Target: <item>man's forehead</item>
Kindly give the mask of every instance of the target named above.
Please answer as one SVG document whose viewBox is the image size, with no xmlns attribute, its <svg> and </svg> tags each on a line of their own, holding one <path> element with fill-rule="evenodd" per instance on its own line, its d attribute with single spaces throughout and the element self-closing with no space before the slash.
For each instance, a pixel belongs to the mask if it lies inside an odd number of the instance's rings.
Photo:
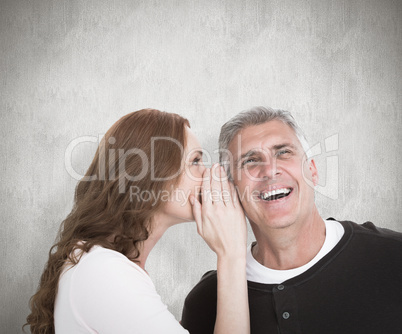
<svg viewBox="0 0 402 334">
<path fill-rule="evenodd" d="M 257 149 L 266 149 L 265 145 L 272 147 L 286 144 L 295 146 L 299 146 L 300 144 L 294 131 L 291 127 L 281 121 L 275 120 L 261 124 L 248 126 L 239 131 L 234 137 L 230 143 L 228 148 L 234 155 L 243 154 L 250 150 Z"/>
</svg>

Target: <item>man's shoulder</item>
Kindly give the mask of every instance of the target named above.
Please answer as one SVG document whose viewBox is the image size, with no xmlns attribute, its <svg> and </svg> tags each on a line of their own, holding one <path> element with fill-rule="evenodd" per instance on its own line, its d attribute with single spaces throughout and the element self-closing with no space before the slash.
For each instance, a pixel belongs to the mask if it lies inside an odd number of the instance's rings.
<svg viewBox="0 0 402 334">
<path fill-rule="evenodd" d="M 217 273 L 215 269 L 204 274 L 199 282 L 194 287 L 187 296 L 184 303 L 181 324 L 185 328 L 191 333 L 200 334 L 213 333 L 214 329 L 216 315 L 217 295 Z"/>
<path fill-rule="evenodd" d="M 369 221 L 360 225 L 356 223 L 356 231 L 364 233 L 370 233 L 376 236 L 381 237 L 397 240 L 396 241 L 402 242 L 402 233 L 386 228 L 376 226 L 375 224 Z"/>
<path fill-rule="evenodd" d="M 201 278 L 199 282 L 195 285 L 186 298 L 186 302 L 194 298 L 198 300 L 201 298 L 204 299 L 209 299 L 215 297 L 216 300 L 217 282 L 217 270 L 212 270 L 205 273 Z"/>
<path fill-rule="evenodd" d="M 342 224 L 346 230 L 349 226 L 353 232 L 353 233 L 358 234 L 370 236 L 374 238 L 382 238 L 394 240 L 397 242 L 402 242 L 402 233 L 397 231 L 392 230 L 390 229 L 377 226 L 373 222 L 369 221 L 362 224 L 360 224 L 350 221 L 337 221 Z M 330 220 L 336 220 L 331 218 L 327 218 Z"/>
<path fill-rule="evenodd" d="M 212 282 L 217 280 L 217 271 L 215 270 L 211 270 L 207 272 L 201 277 L 199 284 L 208 284 L 212 283 Z"/>
</svg>

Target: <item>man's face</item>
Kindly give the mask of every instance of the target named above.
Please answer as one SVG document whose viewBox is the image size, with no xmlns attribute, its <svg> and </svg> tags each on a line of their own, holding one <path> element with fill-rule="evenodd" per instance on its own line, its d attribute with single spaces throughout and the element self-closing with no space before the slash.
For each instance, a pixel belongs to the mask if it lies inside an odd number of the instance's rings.
<svg viewBox="0 0 402 334">
<path fill-rule="evenodd" d="M 271 228 L 283 228 L 308 219 L 314 207 L 314 192 L 313 185 L 317 185 L 318 177 L 314 161 L 307 160 L 303 149 L 293 129 L 281 121 L 274 120 L 260 125 L 247 127 L 238 133 L 229 145 L 229 149 L 233 156 L 232 175 L 235 185 L 238 189 L 240 199 L 247 216 L 252 224 L 257 225 L 260 229 Z"/>
</svg>

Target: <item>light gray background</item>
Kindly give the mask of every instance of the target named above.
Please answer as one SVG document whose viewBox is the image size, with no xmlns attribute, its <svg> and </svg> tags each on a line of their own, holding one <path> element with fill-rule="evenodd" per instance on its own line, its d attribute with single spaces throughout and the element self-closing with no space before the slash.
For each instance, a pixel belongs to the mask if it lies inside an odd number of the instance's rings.
<svg viewBox="0 0 402 334">
<path fill-rule="evenodd" d="M 324 153 L 316 157 L 322 175 L 321 186 L 338 198 L 332 199 L 317 193 L 317 203 L 322 215 L 362 222 L 371 220 L 378 225 L 402 231 L 401 214 L 401 76 L 402 1 L 396 0 L 359 0 L 191 1 L 94 1 L 57 0 L 33 1 L 12 0 L 0 2 L 1 186 L 1 216 L 0 333 L 18 333 L 28 313 L 28 300 L 37 287 L 39 277 L 61 221 L 71 211 L 75 182 L 64 167 L 64 153 L 70 142 L 81 135 L 96 136 L 104 133 L 121 116 L 135 110 L 148 107 L 179 113 L 188 118 L 205 148 L 211 151 L 215 149 L 220 126 L 232 115 L 256 104 L 291 110 L 305 131 L 311 144 L 321 145 Z M 205 271 L 215 268 L 215 256 L 196 233 L 195 223 L 172 227 L 149 257 L 148 270 L 162 298 L 179 319 L 184 297 Z M 81 174 L 88 167 L 97 145 L 88 143 L 79 146 L 73 153 L 73 166 Z M 325 139 L 338 134 L 334 152 L 326 153 Z"/>
</svg>

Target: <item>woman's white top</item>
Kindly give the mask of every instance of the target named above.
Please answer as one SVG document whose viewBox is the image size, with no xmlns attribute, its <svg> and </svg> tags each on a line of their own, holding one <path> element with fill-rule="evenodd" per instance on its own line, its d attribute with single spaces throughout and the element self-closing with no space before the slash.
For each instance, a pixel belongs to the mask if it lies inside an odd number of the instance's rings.
<svg viewBox="0 0 402 334">
<path fill-rule="evenodd" d="M 147 273 L 121 253 L 98 246 L 94 246 L 88 253 L 84 253 L 77 265 L 66 267 L 60 277 L 55 304 L 54 315 L 55 328 L 56 334 L 88 333 L 113 334 L 137 333 L 142 334 L 181 334 L 188 333 L 168 310 L 158 294 L 153 283 Z"/>
</svg>

